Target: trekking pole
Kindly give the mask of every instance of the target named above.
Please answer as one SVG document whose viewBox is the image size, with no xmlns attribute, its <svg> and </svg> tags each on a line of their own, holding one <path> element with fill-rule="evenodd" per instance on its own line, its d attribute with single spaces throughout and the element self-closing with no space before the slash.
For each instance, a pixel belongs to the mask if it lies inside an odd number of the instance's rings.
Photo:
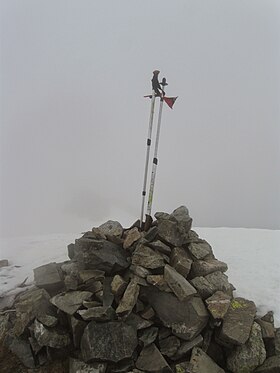
<svg viewBox="0 0 280 373">
<path fill-rule="evenodd" d="M 140 217 L 140 229 L 141 229 L 143 221 L 146 191 L 147 178 L 148 168 L 149 159 L 151 143 L 152 131 L 154 112 L 155 105 L 155 101 L 156 95 L 155 97 L 155 92 L 153 89 L 152 93 L 151 102 L 151 107 L 149 123 L 148 134 L 147 141 L 146 160 L 145 165 L 144 178 L 142 196 L 141 216 Z"/>
<path fill-rule="evenodd" d="M 166 82 L 166 78 L 163 78 L 161 84 L 163 88 L 162 89 L 163 93 L 160 101 L 160 105 L 158 119 L 157 129 L 155 146 L 154 153 L 153 164 L 152 169 L 150 186 L 148 202 L 147 211 L 147 215 L 151 216 L 151 212 L 152 206 L 154 187 L 158 160 L 157 156 L 158 154 L 159 138 L 160 134 L 161 122 L 163 105 L 164 97 L 165 92 L 164 91 L 165 86 L 169 84 Z"/>
</svg>

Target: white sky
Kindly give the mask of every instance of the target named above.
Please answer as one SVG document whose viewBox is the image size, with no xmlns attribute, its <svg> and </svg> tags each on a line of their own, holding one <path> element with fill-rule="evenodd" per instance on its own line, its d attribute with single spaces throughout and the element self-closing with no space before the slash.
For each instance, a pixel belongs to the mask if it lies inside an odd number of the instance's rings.
<svg viewBox="0 0 280 373">
<path fill-rule="evenodd" d="M 150 80 L 154 69 L 161 70 L 160 78 L 165 76 L 169 82 L 166 94 L 179 97 L 172 111 L 164 107 L 153 211 L 171 211 L 180 205 L 187 205 L 196 226 L 226 226 L 231 227 L 280 228 L 280 2 L 276 0 L 152 0 L 122 0 L 118 1 L 70 0 L 1 0 L 1 26 L 0 167 L 1 236 L 81 231 L 100 221 L 110 218 L 130 223 L 139 217 L 150 104 L 142 95 L 150 93 Z"/>
</svg>

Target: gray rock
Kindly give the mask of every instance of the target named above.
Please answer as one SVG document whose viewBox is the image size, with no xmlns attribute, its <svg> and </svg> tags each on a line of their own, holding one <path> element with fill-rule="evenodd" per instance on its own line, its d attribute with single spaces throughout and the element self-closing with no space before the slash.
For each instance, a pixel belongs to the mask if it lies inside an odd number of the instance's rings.
<svg viewBox="0 0 280 373">
<path fill-rule="evenodd" d="M 17 338 L 13 335 L 10 333 L 6 335 L 4 342 L 5 346 L 19 358 L 24 365 L 28 368 L 35 368 L 35 364 L 31 348 L 29 343 L 23 339 Z"/>
<path fill-rule="evenodd" d="M 74 347 L 79 349 L 82 336 L 85 328 L 87 324 L 86 322 L 75 318 L 74 316 L 71 316 L 70 321 Z"/>
<path fill-rule="evenodd" d="M 261 320 L 268 322 L 274 325 L 274 315 L 273 311 L 268 311 L 262 318 L 261 316 Z"/>
<path fill-rule="evenodd" d="M 175 365 L 175 373 L 191 373 L 192 371 L 191 372 L 191 367 L 192 367 L 190 362 L 189 361 L 185 361 Z"/>
<path fill-rule="evenodd" d="M 257 367 L 261 365 L 265 361 L 266 357 L 266 352 L 263 340 L 262 339 L 261 329 L 259 325 L 254 322 L 251 331 L 250 336 L 246 343 L 240 346 L 237 346 L 234 350 L 229 353 L 227 360 L 227 368 L 233 372 L 242 373 L 249 373 L 253 371 Z"/>
<path fill-rule="evenodd" d="M 234 286 L 228 282 L 228 278 L 227 275 L 226 275 L 220 271 L 215 271 L 217 272 L 214 272 L 205 276 L 206 279 L 209 283 L 212 288 L 216 291 L 223 291 L 223 292 L 232 296 L 233 290 L 235 290 Z"/>
<path fill-rule="evenodd" d="M 218 271 L 224 272 L 228 270 L 227 264 L 216 259 L 208 259 L 207 261 L 205 260 L 198 260 L 194 262 L 193 261 L 191 273 L 192 277 L 203 276 L 205 276 L 211 273 Z"/>
<path fill-rule="evenodd" d="M 0 314 L 0 340 L 1 342 L 4 338 L 9 329 L 9 314 L 7 313 L 3 315 Z"/>
<path fill-rule="evenodd" d="M 87 362 L 94 360 L 117 362 L 126 358 L 130 358 L 132 355 L 137 345 L 137 333 L 135 328 L 122 322 L 110 322 L 99 324 L 92 321 L 86 326 L 81 342 L 81 349 L 84 361 Z"/>
<path fill-rule="evenodd" d="M 151 344 L 150 346 L 144 347 L 139 356 L 136 362 L 136 367 L 141 370 L 146 372 L 163 373 L 168 373 L 168 372 L 172 373 L 172 371 L 168 364 L 158 349 L 155 344 Z"/>
<path fill-rule="evenodd" d="M 89 308 L 95 307 L 99 307 L 103 305 L 102 304 L 100 301 L 92 300 L 94 301 L 83 301 L 83 303 L 82 303 L 84 307 L 88 309 Z"/>
<path fill-rule="evenodd" d="M 257 373 L 279 373 L 280 371 L 280 357 L 278 354 L 277 356 L 273 356 L 266 359 L 264 363 L 253 372 Z"/>
<path fill-rule="evenodd" d="M 134 243 L 138 241 L 141 237 L 141 233 L 139 232 L 137 227 L 135 227 L 133 228 L 127 232 L 123 245 L 123 248 L 126 249 L 130 248 L 133 244 Z"/>
<path fill-rule="evenodd" d="M 262 333 L 263 340 L 264 339 L 274 339 L 275 337 L 275 329 L 273 324 L 269 322 L 267 322 L 261 319 L 256 319 L 256 322 L 260 325 Z"/>
<path fill-rule="evenodd" d="M 117 315 L 123 317 L 121 316 L 126 316 L 130 314 L 135 305 L 137 301 L 140 289 L 140 287 L 136 282 L 132 280 L 128 285 L 120 302 L 116 310 Z"/>
<path fill-rule="evenodd" d="M 190 361 L 192 368 L 191 372 L 194 373 L 225 373 L 225 371 L 216 364 L 201 348 L 197 347 L 195 347 L 192 351 L 191 359 Z"/>
<path fill-rule="evenodd" d="M 34 280 L 35 284 L 37 287 L 46 289 L 47 291 L 56 292 L 64 288 L 64 284 L 57 264 L 53 262 L 36 268 L 33 270 L 34 274 Z"/>
<path fill-rule="evenodd" d="M 77 290 L 78 286 L 79 286 L 79 282 L 77 277 L 73 275 L 66 275 L 64 279 L 64 282 L 66 290 Z"/>
<path fill-rule="evenodd" d="M 144 346 L 145 347 L 151 344 L 156 340 L 158 333 L 158 328 L 153 326 L 151 327 L 150 327 L 140 331 L 139 334 L 139 341 L 141 341 Z"/>
<path fill-rule="evenodd" d="M 280 356 L 280 328 L 277 328 L 275 334 L 275 354 Z"/>
<path fill-rule="evenodd" d="M 228 310 L 229 307 L 231 302 L 231 297 L 227 294 L 224 293 L 220 291 L 216 291 L 211 297 L 207 298 L 205 302 L 209 311 L 214 319 L 223 319 Z"/>
<path fill-rule="evenodd" d="M 151 271 L 146 268 L 145 268 L 141 266 L 132 264 L 129 268 L 131 272 L 132 272 L 139 277 L 144 278 L 145 278 L 149 275 L 151 275 Z"/>
<path fill-rule="evenodd" d="M 79 279 L 80 277 L 81 282 L 86 282 L 90 280 L 101 281 L 103 281 L 105 273 L 106 272 L 99 270 L 89 269 L 87 270 L 80 270 L 78 273 Z"/>
<path fill-rule="evenodd" d="M 192 262 L 185 250 L 181 248 L 175 247 L 172 251 L 170 261 L 170 265 L 176 269 L 176 271 L 186 278 L 191 270 Z"/>
<path fill-rule="evenodd" d="M 9 266 L 9 264 L 8 260 L 4 259 L 0 260 L 0 268 L 4 267 Z"/>
<path fill-rule="evenodd" d="M 146 281 L 147 279 L 148 284 L 150 284 L 154 286 L 160 290 L 163 291 L 168 292 L 172 292 L 171 288 L 168 285 L 164 277 L 164 275 L 148 275 Z"/>
<path fill-rule="evenodd" d="M 152 269 L 161 268 L 159 267 L 164 267 L 165 263 L 163 257 L 158 253 L 151 249 L 150 247 L 142 245 L 139 245 L 135 250 L 133 253 L 132 258 L 132 264 L 137 265 L 139 265 L 145 268 Z"/>
<path fill-rule="evenodd" d="M 105 373 L 107 368 L 107 364 L 105 363 L 100 363 L 96 362 L 91 364 L 87 364 L 82 361 L 76 359 L 70 358 L 69 361 L 69 373 Z"/>
<path fill-rule="evenodd" d="M 120 223 L 116 221 L 108 220 L 108 221 L 99 226 L 98 228 L 101 233 L 107 236 L 107 235 L 112 236 L 121 237 L 123 232 L 123 228 L 121 224 Z"/>
<path fill-rule="evenodd" d="M 75 247 L 76 246 L 72 243 L 67 246 L 68 254 L 69 259 L 73 259 L 75 255 L 74 249 Z"/>
<path fill-rule="evenodd" d="M 81 290 L 83 290 L 91 292 L 93 294 L 99 293 L 101 292 L 103 293 L 103 285 L 101 281 L 89 280 L 87 283 L 80 287 L 78 288 Z M 102 302 L 103 300 L 103 295 L 102 296 Z"/>
<path fill-rule="evenodd" d="M 54 348 L 60 348 L 67 347 L 71 342 L 70 335 L 65 331 L 60 330 L 60 331 L 57 330 L 53 328 L 51 329 L 47 328 L 42 324 L 36 320 L 34 322 L 34 335 L 37 341 L 40 346 L 48 346 Z"/>
<path fill-rule="evenodd" d="M 83 265 L 80 263 L 75 262 L 77 261 L 67 261 L 63 263 L 60 268 L 61 268 L 62 272 L 66 274 L 67 275 L 73 275 L 78 276 L 80 270 L 81 271 L 83 269 Z"/>
<path fill-rule="evenodd" d="M 152 307 L 149 306 L 141 312 L 141 317 L 147 320 L 148 320 L 152 319 L 155 315 L 155 313 Z"/>
<path fill-rule="evenodd" d="M 195 259 L 199 260 L 203 259 L 207 256 L 209 255 L 213 255 L 212 249 L 210 245 L 205 241 L 206 242 L 194 243 L 190 243 L 188 247 L 189 250 Z"/>
<path fill-rule="evenodd" d="M 191 297 L 183 301 L 179 301 L 177 297 L 170 293 L 161 292 L 154 288 L 141 288 L 141 294 L 153 308 L 157 315 L 165 326 L 172 329 L 173 334 L 184 340 L 191 340 L 199 334 L 206 325 L 209 317 L 202 300 L 198 297 Z"/>
<path fill-rule="evenodd" d="M 199 347 L 202 346 L 203 340 L 202 336 L 200 335 L 199 335 L 190 341 L 183 341 L 178 349 L 176 353 L 172 358 L 173 360 L 177 360 L 182 358 L 195 347 Z"/>
<path fill-rule="evenodd" d="M 111 285 L 111 290 L 117 300 L 121 299 L 120 298 L 123 294 L 127 286 L 127 283 L 120 275 L 116 274 L 113 279 Z"/>
<path fill-rule="evenodd" d="M 106 277 L 103 282 L 103 306 L 108 308 L 108 307 L 112 306 L 114 299 L 114 295 L 111 290 L 111 286 L 112 278 L 110 277 Z"/>
<path fill-rule="evenodd" d="M 84 300 L 88 300 L 92 297 L 92 293 L 87 291 L 73 291 L 71 292 L 66 293 L 62 294 L 59 294 L 55 296 L 50 300 L 52 304 L 56 306 L 57 308 L 70 315 L 73 315 L 81 306 Z"/>
<path fill-rule="evenodd" d="M 197 291 L 203 300 L 204 299 L 208 298 L 212 295 L 213 295 L 216 289 L 216 287 L 208 281 L 205 277 L 201 276 L 198 276 L 189 281 L 194 287 Z"/>
<path fill-rule="evenodd" d="M 159 347 L 161 354 L 166 356 L 170 358 L 174 356 L 177 352 L 180 346 L 180 339 L 174 336 L 170 336 L 160 341 L 159 342 Z"/>
<path fill-rule="evenodd" d="M 116 314 L 114 309 L 111 307 L 98 306 L 100 307 L 93 307 L 86 310 L 80 310 L 76 312 L 86 321 L 90 321 L 92 320 L 99 321 L 108 321 L 112 320 L 116 318 Z"/>
<path fill-rule="evenodd" d="M 86 269 L 91 269 L 104 271 L 108 274 L 116 272 L 127 268 L 129 264 L 126 259 L 126 252 L 121 246 L 109 241 L 105 240 L 101 240 L 82 238 L 75 241 L 75 259 L 79 262 L 83 263 Z"/>
<path fill-rule="evenodd" d="M 132 313 L 125 319 L 125 322 L 126 324 L 131 326 L 137 330 L 141 330 L 149 327 L 154 324 L 153 323 L 153 322 L 149 320 L 142 319 L 138 314 Z"/>
<path fill-rule="evenodd" d="M 144 239 L 148 242 L 154 241 L 158 233 L 158 229 L 157 226 L 152 226 L 154 227 L 151 227 L 148 231 L 144 233 Z"/>
<path fill-rule="evenodd" d="M 16 320 L 13 328 L 15 335 L 19 336 L 24 332 L 27 327 L 36 317 L 46 324 L 50 326 L 55 325 L 57 321 L 55 308 L 51 305 L 50 301 L 50 297 L 45 289 L 32 288 L 25 293 L 19 296 L 15 304 L 16 314 Z"/>
<path fill-rule="evenodd" d="M 164 278 L 168 285 L 173 291 L 178 298 L 178 299 L 182 301 L 184 300 L 190 296 L 196 294 L 197 292 L 195 288 L 180 274 L 172 267 L 168 265 L 167 264 L 164 268 Z"/>
<path fill-rule="evenodd" d="M 157 240 L 156 241 L 149 243 L 148 246 L 149 246 L 155 250 L 157 250 L 157 251 L 167 255 L 170 255 L 171 251 L 171 248 L 167 245 L 162 242 L 163 241 Z"/>
<path fill-rule="evenodd" d="M 237 345 L 244 344 L 248 339 L 250 335 L 251 329 L 254 319 L 256 312 L 256 307 L 254 302 L 247 300 L 243 298 L 236 298 L 232 300 L 227 313 L 225 316 L 219 338 L 226 343 Z"/>
</svg>

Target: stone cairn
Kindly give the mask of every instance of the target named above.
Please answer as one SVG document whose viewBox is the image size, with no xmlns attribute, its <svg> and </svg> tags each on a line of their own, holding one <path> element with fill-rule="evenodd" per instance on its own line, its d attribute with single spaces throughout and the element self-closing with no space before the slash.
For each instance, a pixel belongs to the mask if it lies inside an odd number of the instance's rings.
<svg viewBox="0 0 280 373">
<path fill-rule="evenodd" d="M 109 221 L 88 232 L 68 246 L 69 261 L 61 263 L 50 263 L 34 269 L 35 286 L 16 298 L 12 312 L 2 313 L 0 326 L 7 329 L 4 343 L 29 369 L 44 365 L 54 359 L 69 359 L 69 373 L 145 372 L 164 373 L 170 372 L 183 373 L 220 373 L 224 372 L 245 373 L 280 373 L 280 329 L 275 329 L 272 311 L 260 318 L 256 316 L 256 306 L 252 301 L 232 295 L 235 289 L 226 276 L 227 264 L 216 259 L 209 243 L 199 237 L 191 228 L 192 221 L 186 207 L 182 206 L 170 214 L 160 212 L 155 214 L 156 220 L 144 231 L 140 231 L 137 224 L 126 230 L 117 221 Z"/>
</svg>

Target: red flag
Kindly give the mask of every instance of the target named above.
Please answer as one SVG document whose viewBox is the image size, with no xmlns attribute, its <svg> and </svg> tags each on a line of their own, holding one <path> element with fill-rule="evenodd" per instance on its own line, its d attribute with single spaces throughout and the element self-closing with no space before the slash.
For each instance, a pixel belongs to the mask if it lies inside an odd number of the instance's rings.
<svg viewBox="0 0 280 373">
<path fill-rule="evenodd" d="M 164 95 L 163 99 L 171 109 L 172 109 L 175 102 L 178 97 L 179 96 L 175 97 L 165 97 Z"/>
</svg>

